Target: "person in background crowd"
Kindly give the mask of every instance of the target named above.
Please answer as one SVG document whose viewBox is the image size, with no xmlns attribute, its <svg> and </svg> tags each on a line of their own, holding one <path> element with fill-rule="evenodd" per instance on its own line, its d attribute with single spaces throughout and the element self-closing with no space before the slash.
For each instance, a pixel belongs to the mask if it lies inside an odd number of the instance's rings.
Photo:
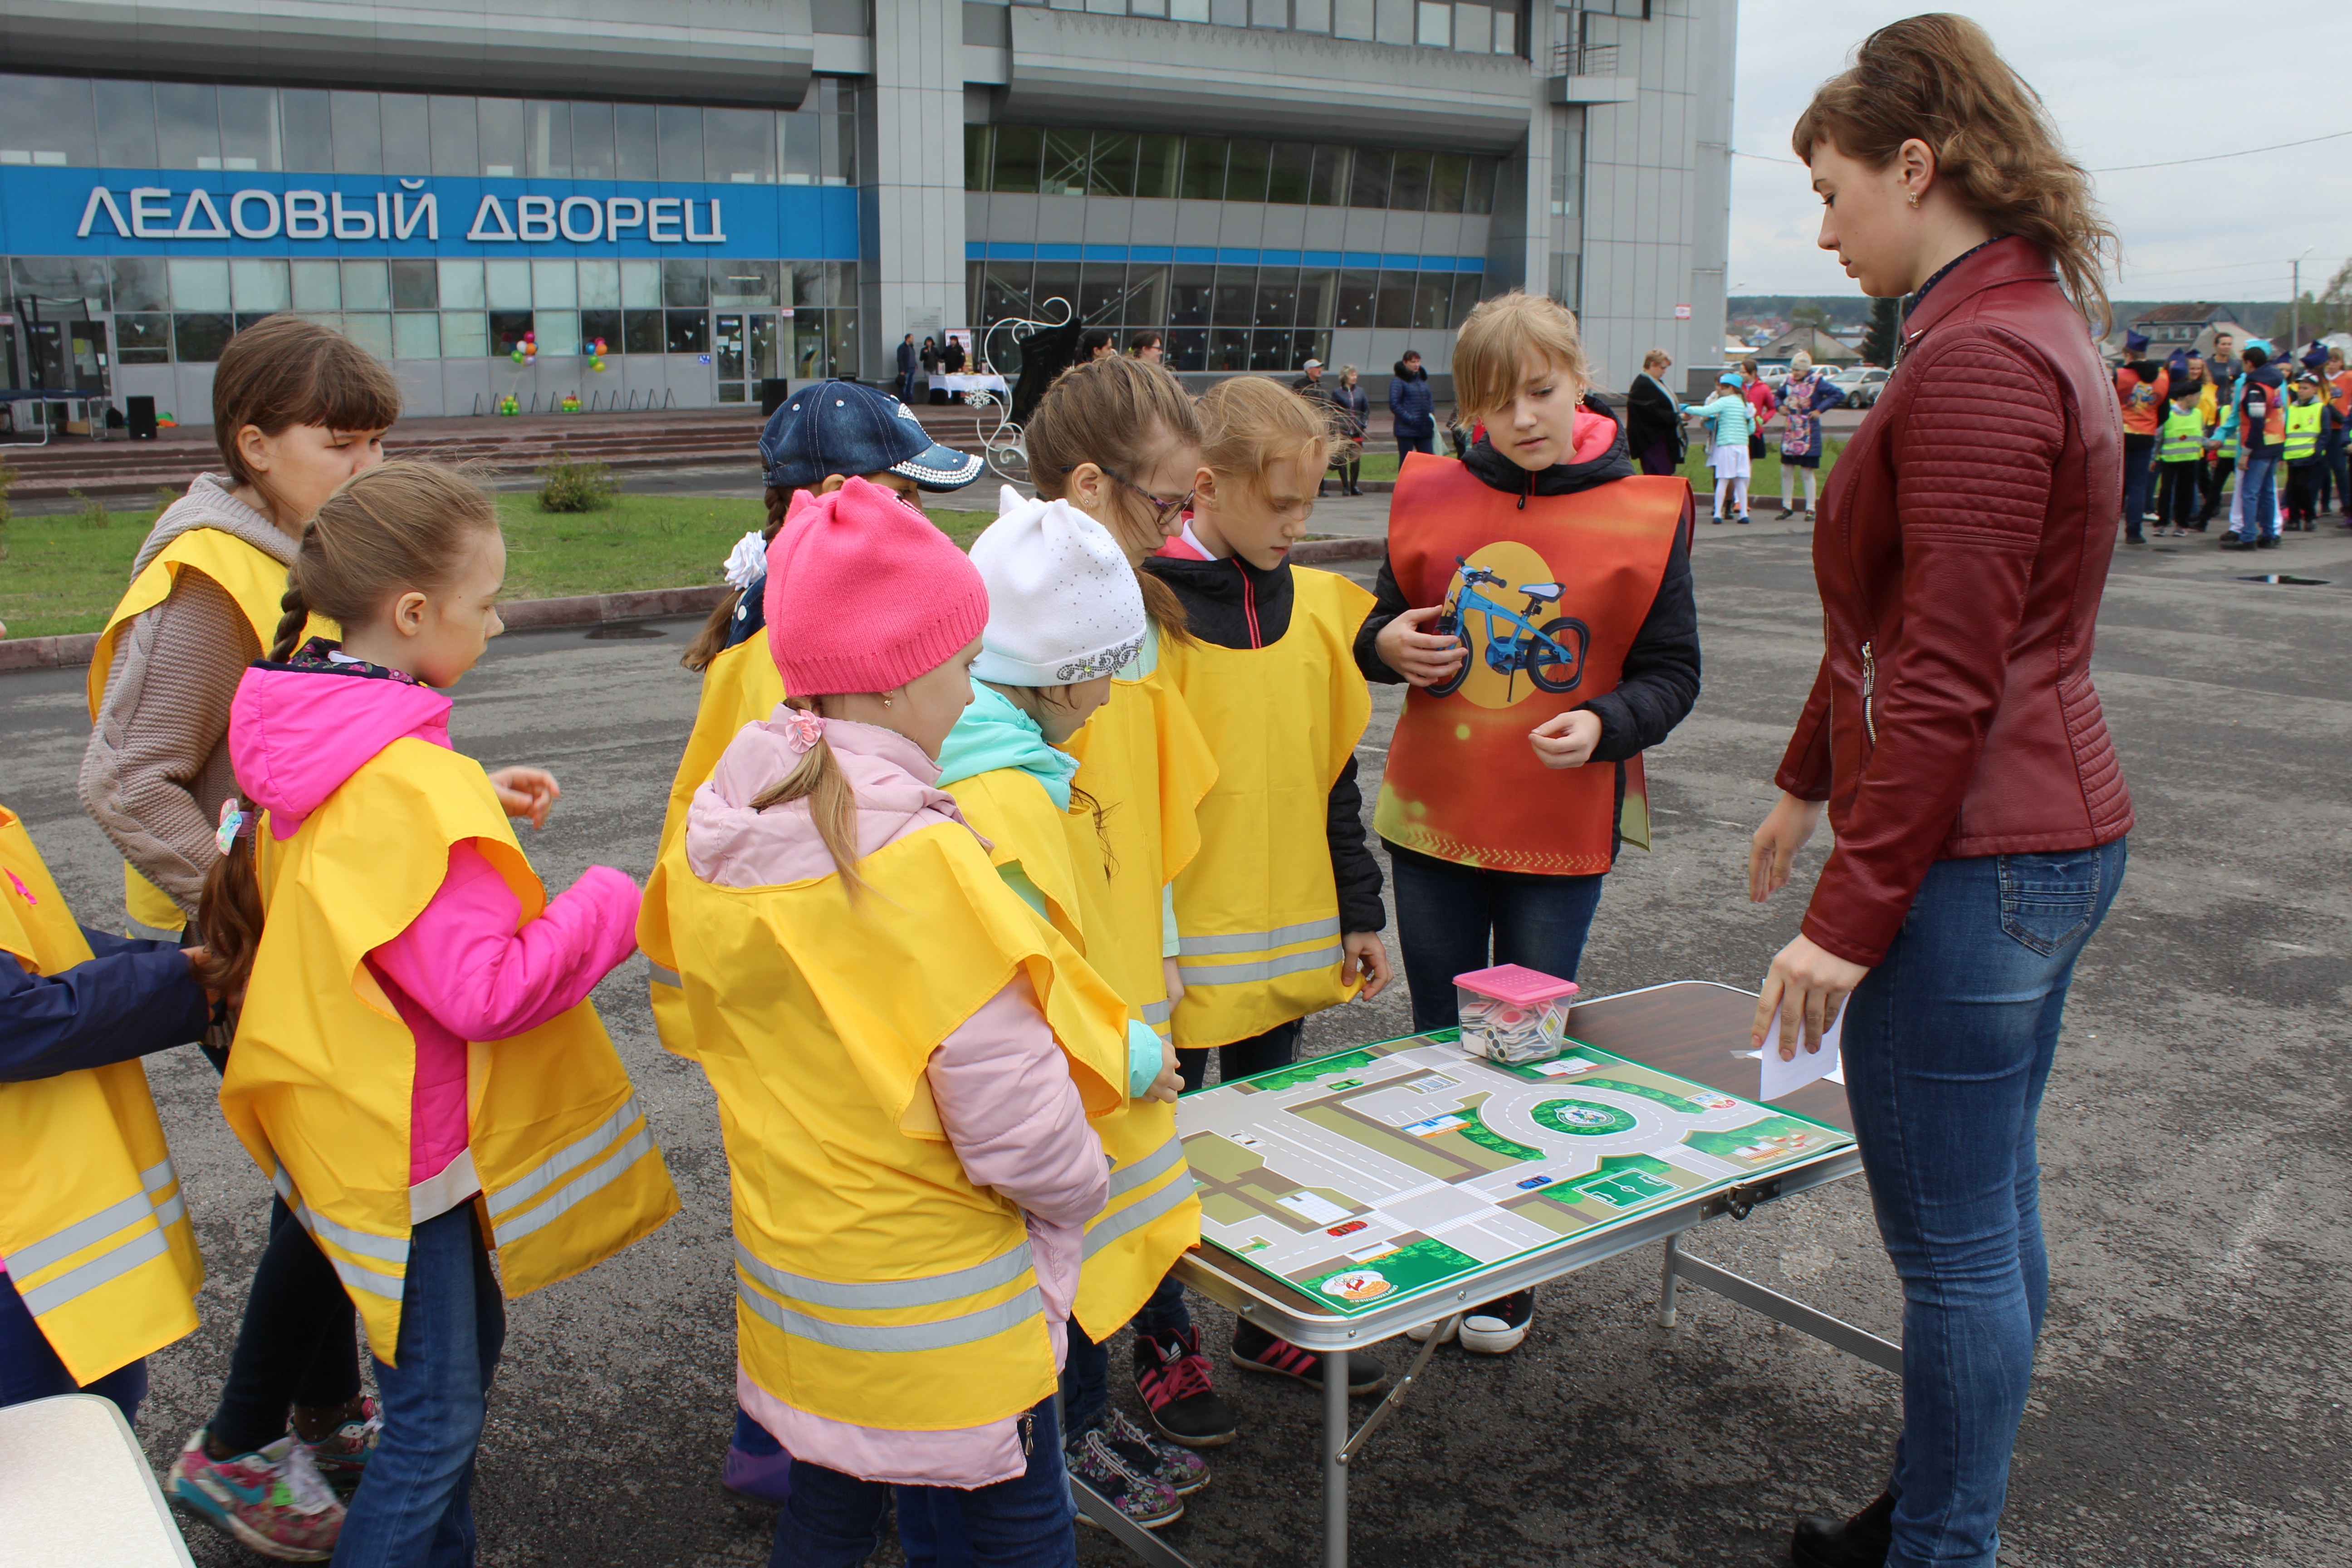
<svg viewBox="0 0 2352 1568">
<path fill-rule="evenodd" d="M 1155 330 L 1146 330 L 1131 335 L 1129 342 L 1129 352 L 1131 356 L 1152 364 L 1164 363 L 1164 334 Z"/>
<path fill-rule="evenodd" d="M 919 358 L 921 370 L 927 375 L 938 373 L 940 365 L 940 351 L 935 337 L 926 336 L 921 345 Z"/>
<path fill-rule="evenodd" d="M 1387 398 L 1401 458 L 1412 452 L 1432 453 L 1434 435 L 1433 398 L 1419 351 L 1408 350 L 1395 365 Z"/>
<path fill-rule="evenodd" d="M 897 395 L 902 403 L 912 404 L 914 400 L 914 379 L 921 363 L 912 332 L 908 332 L 896 351 L 896 363 L 898 377 Z"/>
<path fill-rule="evenodd" d="M 1726 501 L 1734 509 L 1733 519 L 1739 525 L 1748 524 L 1748 486 L 1752 470 L 1748 439 L 1753 424 L 1738 372 L 1725 372 L 1718 378 L 1718 393 L 1704 404 L 1684 406 L 1682 413 L 1697 416 L 1706 423 L 1709 432 L 1708 462 L 1715 474 L 1716 485 L 1711 523 L 1719 524 L 1726 521 Z"/>
<path fill-rule="evenodd" d="M 961 341 L 951 335 L 941 348 L 940 358 L 943 373 L 950 375 L 960 374 L 964 370 L 968 357 Z"/>
<path fill-rule="evenodd" d="M 1779 394 L 1779 409 L 1785 422 L 1781 438 L 1781 501 L 1784 519 L 1791 510 L 1796 473 L 1803 472 L 1806 503 L 1801 521 L 1813 523 L 1817 509 L 1819 470 L 1825 443 L 1819 414 L 1844 403 L 1843 392 L 1832 381 L 1826 370 L 1815 366 L 1809 353 L 1801 349 L 1792 357 L 1790 375 Z"/>
<path fill-rule="evenodd" d="M 1686 435 L 1675 397 L 1663 379 L 1672 365 L 1671 356 L 1662 348 L 1653 348 L 1644 356 L 1642 371 L 1628 392 L 1626 410 L 1626 427 L 1629 449 L 1647 477 L 1672 474 L 1679 468 L 1686 448 Z"/>
<path fill-rule="evenodd" d="M 1315 401 L 1325 401 L 1326 392 L 1321 380 L 1322 363 L 1318 359 L 1309 358 L 1302 363 L 1302 373 L 1292 384 L 1293 389 Z"/>
<path fill-rule="evenodd" d="M 2317 510 L 2315 500 L 2316 482 L 2322 472 L 2322 448 L 2341 428 L 2334 410 L 2325 397 L 2323 384 L 2316 373 L 2306 370 L 2297 376 L 2290 391 L 2285 413 L 2283 459 L 2289 474 L 2284 503 L 2285 528 L 2308 533 L 2315 531 Z"/>
<path fill-rule="evenodd" d="M 2324 513 L 2332 494 L 2341 516 L 2352 521 L 2352 370 L 2347 370 L 2344 350 L 2331 347 L 2322 369 L 2323 391 L 2335 415 L 2334 435 L 2323 445 L 2323 459 L 2318 483 L 2317 508 Z"/>
<path fill-rule="evenodd" d="M 1109 329 L 1097 327 L 1087 330 L 1080 338 L 1076 363 L 1082 363 L 1116 356 L 1118 352 L 1115 335 Z"/>
<path fill-rule="evenodd" d="M 2126 358 L 2115 374 L 2115 385 L 2125 432 L 2123 493 L 2123 514 L 2127 543 L 2144 543 L 2143 521 L 2147 509 L 2158 426 L 2168 401 L 2169 376 L 2165 368 L 2144 357 L 2149 341 L 2145 335 L 2127 331 L 2126 336 Z"/>
<path fill-rule="evenodd" d="M 1354 364 L 1343 365 L 1338 384 L 1328 395 L 1338 420 L 1338 433 L 1345 444 L 1336 462 L 1342 476 L 1344 496 L 1361 496 L 1360 479 L 1363 451 L 1369 423 L 1369 399 L 1360 384 L 1360 371 Z"/>
<path fill-rule="evenodd" d="M 1760 459 L 1764 455 L 1761 428 L 1778 411 L 1778 400 L 1773 390 L 1763 379 L 1757 361 L 1750 358 L 1741 361 L 1739 368 L 1744 383 L 1743 395 L 1748 402 L 1751 411 L 1750 459 Z"/>
<path fill-rule="evenodd" d="M 2223 492 L 2237 466 L 2235 442 L 2220 439 L 2222 426 L 2227 422 L 2236 391 L 2237 378 L 2233 334 L 2218 331 L 2205 365 L 2213 386 L 2214 403 L 2207 412 L 2209 432 L 2217 437 L 2211 458 L 2202 476 L 2202 501 L 2194 527 L 2201 534 L 2219 513 Z"/>
<path fill-rule="evenodd" d="M 2187 537 L 2198 501 L 2200 475 L 2207 447 L 2204 420 L 2198 408 L 2199 386 L 2185 378 L 2171 388 L 2171 402 L 2159 431 L 2158 463 L 2160 472 L 2155 526 L 2156 536 Z"/>
<path fill-rule="evenodd" d="M 2221 549 L 2235 551 L 2277 548 L 2279 531 L 2276 472 L 2284 440 L 2284 384 L 2281 371 L 2270 363 L 2271 347 L 2266 340 L 2252 337 L 2241 355 L 2245 373 L 2240 377 L 2224 429 L 2234 428 L 2243 452 L 2232 526 L 2220 542 Z"/>
</svg>

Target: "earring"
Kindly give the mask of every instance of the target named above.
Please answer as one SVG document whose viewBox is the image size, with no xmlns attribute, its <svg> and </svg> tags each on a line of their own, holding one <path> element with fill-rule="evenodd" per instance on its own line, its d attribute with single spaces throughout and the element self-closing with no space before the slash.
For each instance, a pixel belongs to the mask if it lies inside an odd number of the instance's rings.
<svg viewBox="0 0 2352 1568">
<path fill-rule="evenodd" d="M 882 698 L 882 704 L 886 709 L 890 707 L 892 703 L 892 699 L 887 695 Z"/>
<path fill-rule="evenodd" d="M 1916 209 L 1919 204 L 1917 193 L 1910 193 L 1908 199 L 1908 204 L 1913 209 Z"/>
</svg>

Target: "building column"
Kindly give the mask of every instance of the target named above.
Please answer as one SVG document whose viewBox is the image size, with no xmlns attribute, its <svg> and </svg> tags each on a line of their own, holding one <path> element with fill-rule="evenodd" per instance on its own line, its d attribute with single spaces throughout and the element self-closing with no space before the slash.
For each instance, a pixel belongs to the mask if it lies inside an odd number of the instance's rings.
<svg viewBox="0 0 2352 1568">
<path fill-rule="evenodd" d="M 860 95 L 860 300 L 863 380 L 887 385 L 896 375 L 896 349 L 909 330 L 918 339 L 967 323 L 963 173 L 962 0 L 874 0 L 873 72 L 868 90 Z"/>
</svg>

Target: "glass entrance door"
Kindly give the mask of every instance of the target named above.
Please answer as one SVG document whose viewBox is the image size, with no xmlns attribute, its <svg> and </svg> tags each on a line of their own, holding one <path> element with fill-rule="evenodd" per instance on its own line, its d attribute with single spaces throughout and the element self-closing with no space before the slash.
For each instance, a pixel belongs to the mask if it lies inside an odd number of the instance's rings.
<svg viewBox="0 0 2352 1568">
<path fill-rule="evenodd" d="M 778 317 L 772 312 L 760 312 L 750 316 L 747 374 L 751 401 L 758 401 L 761 383 L 785 374 L 779 366 Z"/>
<path fill-rule="evenodd" d="M 740 314 L 721 314 L 715 316 L 712 342 L 718 384 L 717 398 L 721 405 L 746 402 L 746 317 Z"/>
</svg>

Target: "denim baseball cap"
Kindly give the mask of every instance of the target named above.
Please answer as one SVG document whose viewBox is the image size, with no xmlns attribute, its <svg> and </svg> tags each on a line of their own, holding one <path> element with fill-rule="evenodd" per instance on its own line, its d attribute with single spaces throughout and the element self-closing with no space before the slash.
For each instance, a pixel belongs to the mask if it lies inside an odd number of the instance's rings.
<svg viewBox="0 0 2352 1568">
<path fill-rule="evenodd" d="M 911 409 L 892 396 L 852 382 L 831 380 L 808 385 L 789 397 L 764 426 L 759 445 L 768 486 L 784 489 L 814 489 L 829 475 L 859 476 L 891 470 L 913 480 L 922 490 L 942 492 L 961 489 L 979 478 L 985 465 L 982 458 L 932 442 Z"/>
</svg>

